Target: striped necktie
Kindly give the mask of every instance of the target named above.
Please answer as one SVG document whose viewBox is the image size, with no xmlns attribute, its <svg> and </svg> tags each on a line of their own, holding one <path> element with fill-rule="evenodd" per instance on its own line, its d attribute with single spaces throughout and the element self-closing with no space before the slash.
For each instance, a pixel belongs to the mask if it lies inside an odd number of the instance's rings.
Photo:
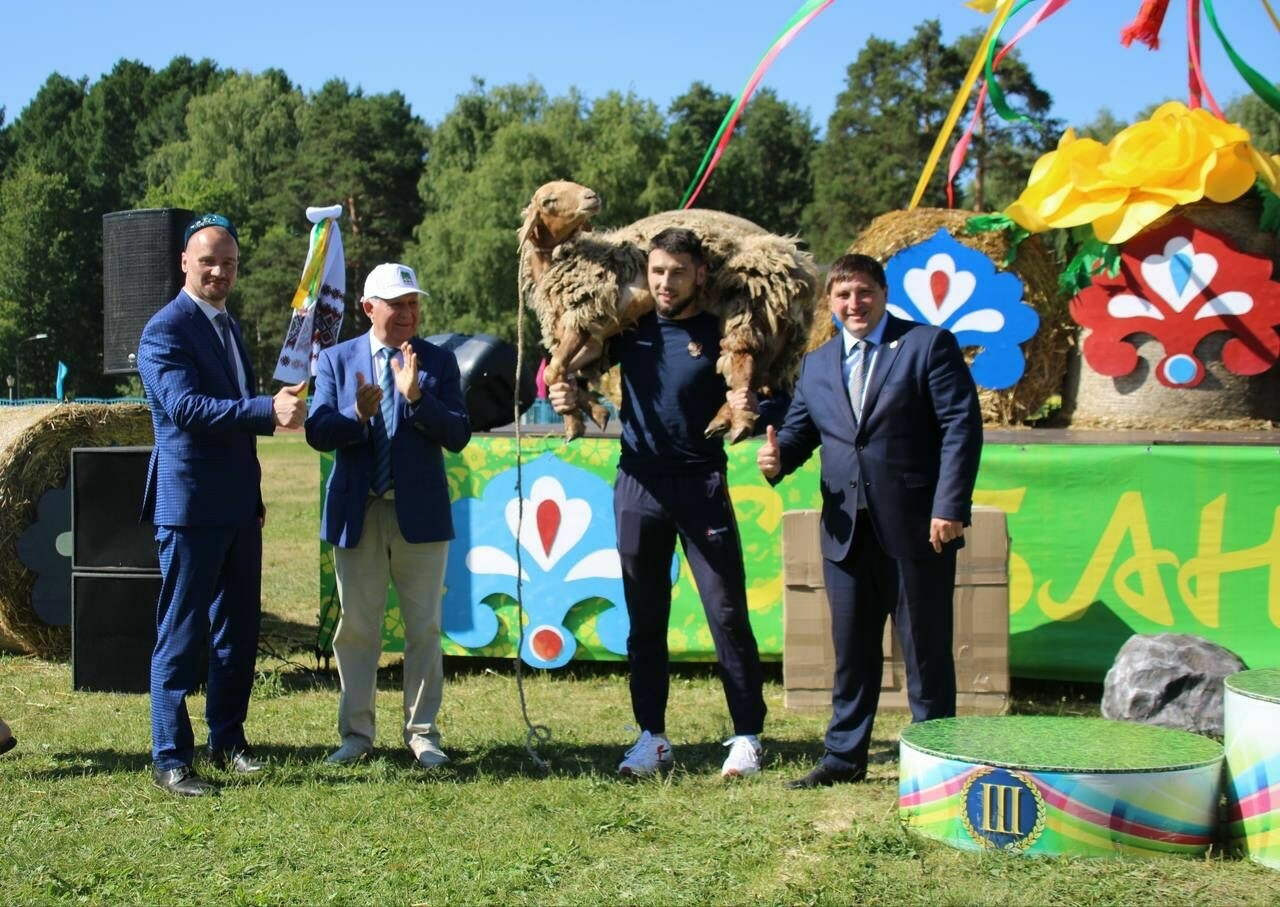
<svg viewBox="0 0 1280 907">
<path fill-rule="evenodd" d="M 393 352 L 385 347 L 379 354 L 380 362 L 379 383 L 383 394 L 381 404 L 381 418 L 375 430 L 375 467 L 373 491 L 380 496 L 392 487 L 391 441 L 395 428 L 394 422 L 396 412 L 394 378 L 390 361 Z"/>
</svg>

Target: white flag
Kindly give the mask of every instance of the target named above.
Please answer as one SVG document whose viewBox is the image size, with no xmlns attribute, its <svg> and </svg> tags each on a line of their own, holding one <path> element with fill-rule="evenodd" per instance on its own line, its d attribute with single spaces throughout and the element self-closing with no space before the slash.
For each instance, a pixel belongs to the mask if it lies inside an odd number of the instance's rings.
<svg viewBox="0 0 1280 907">
<path fill-rule="evenodd" d="M 288 384 L 295 384 L 314 375 L 319 351 L 336 343 L 344 313 L 345 275 L 345 259 L 341 236 L 337 221 L 343 212 L 340 204 L 327 207 L 309 207 L 306 212 L 307 219 L 315 225 L 311 231 L 309 250 L 300 281 L 292 302 L 293 311 L 282 351 L 273 378 Z"/>
</svg>

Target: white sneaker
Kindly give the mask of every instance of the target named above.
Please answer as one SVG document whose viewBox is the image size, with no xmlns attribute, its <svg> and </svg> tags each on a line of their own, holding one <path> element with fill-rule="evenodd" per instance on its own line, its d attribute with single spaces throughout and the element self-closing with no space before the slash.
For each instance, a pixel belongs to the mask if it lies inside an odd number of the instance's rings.
<svg viewBox="0 0 1280 907">
<path fill-rule="evenodd" d="M 433 740 L 423 737 L 413 739 L 409 746 L 420 766 L 425 769 L 431 769 L 449 762 L 449 758 Z"/>
<path fill-rule="evenodd" d="M 731 749 L 722 767 L 721 775 L 725 778 L 750 776 L 759 772 L 763 749 L 757 737 L 753 735 L 741 735 L 732 737 L 723 744 Z"/>
<path fill-rule="evenodd" d="M 361 737 L 352 736 L 344 740 L 340 747 L 328 756 L 326 761 L 331 764 L 352 764 L 367 758 L 372 752 L 372 745 Z"/>
<path fill-rule="evenodd" d="M 625 757 L 618 767 L 619 773 L 626 776 L 643 776 L 670 769 L 673 763 L 671 742 L 664 736 L 644 731 L 635 744 L 625 753 Z"/>
</svg>

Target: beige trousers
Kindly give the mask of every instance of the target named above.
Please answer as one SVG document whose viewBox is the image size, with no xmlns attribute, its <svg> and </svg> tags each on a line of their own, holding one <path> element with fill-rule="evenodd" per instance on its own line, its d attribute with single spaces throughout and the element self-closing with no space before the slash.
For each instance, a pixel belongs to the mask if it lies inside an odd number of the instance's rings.
<svg viewBox="0 0 1280 907">
<path fill-rule="evenodd" d="M 333 645 L 341 683 L 338 724 L 342 740 L 357 736 L 371 745 L 375 742 L 377 668 L 380 657 L 389 583 L 394 583 L 404 624 L 405 644 L 403 680 L 404 742 L 416 753 L 415 740 L 427 740 L 438 747 L 440 734 L 436 721 L 442 698 L 443 676 L 441 629 L 441 602 L 449 542 L 407 543 L 400 533 L 393 500 L 369 497 L 361 539 L 355 548 L 334 548 L 335 577 L 342 612 Z"/>
</svg>

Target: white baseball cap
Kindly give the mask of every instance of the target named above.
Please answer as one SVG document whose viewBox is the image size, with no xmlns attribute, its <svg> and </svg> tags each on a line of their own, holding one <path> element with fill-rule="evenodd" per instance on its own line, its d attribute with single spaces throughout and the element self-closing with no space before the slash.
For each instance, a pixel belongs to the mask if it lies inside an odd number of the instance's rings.
<svg viewBox="0 0 1280 907">
<path fill-rule="evenodd" d="M 414 270 L 407 265 L 396 263 L 384 263 L 378 265 L 368 274 L 364 286 L 364 298 L 375 297 L 386 300 L 394 299 L 410 293 L 416 293 L 425 297 L 430 295 L 419 286 Z"/>
</svg>

